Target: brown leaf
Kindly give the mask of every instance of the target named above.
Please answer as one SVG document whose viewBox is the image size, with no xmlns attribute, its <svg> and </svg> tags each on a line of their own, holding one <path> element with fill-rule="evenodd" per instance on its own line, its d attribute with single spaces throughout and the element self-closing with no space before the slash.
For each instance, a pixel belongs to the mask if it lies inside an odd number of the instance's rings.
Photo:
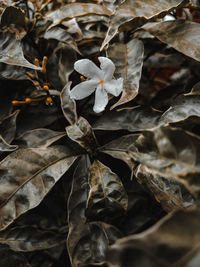
<svg viewBox="0 0 200 267">
<path fill-rule="evenodd" d="M 82 117 L 80 117 L 76 123 L 71 126 L 66 127 L 66 131 L 70 139 L 71 139 L 76 142 L 85 149 L 92 155 L 96 153 L 96 149 L 98 145 L 96 138 L 91 126 L 88 122 L 87 120 Z"/>
<path fill-rule="evenodd" d="M 163 266 L 198 266 L 199 264 L 198 255 L 199 257 L 200 232 L 199 228 L 200 212 L 197 208 L 193 210 L 180 210 L 166 216 L 148 230 L 139 234 L 126 237 L 118 240 L 110 247 L 107 259 L 108 261 L 108 266 L 130 267 L 143 266 L 154 267 Z"/>
<path fill-rule="evenodd" d="M 116 43 L 110 46 L 107 52 L 109 57 L 114 63 L 116 67 L 115 76 L 116 74 L 117 78 L 121 77 L 124 79 L 122 95 L 118 102 L 114 104 L 111 108 L 112 109 L 118 106 L 128 102 L 132 100 L 137 96 L 139 88 L 139 82 L 141 77 L 142 67 L 143 63 L 144 49 L 142 41 L 137 39 L 133 39 L 126 44 Z"/>
<path fill-rule="evenodd" d="M 155 0 L 134 0 L 136 1 L 129 0 L 125 0 L 116 8 L 115 12 L 111 17 L 109 28 L 101 48 L 102 50 L 109 42 L 113 38 L 124 28 L 127 30 L 134 30 L 141 26 L 149 20 L 155 17 L 170 11 L 186 2 L 182 0 L 165 0 L 161 1 Z"/>
<path fill-rule="evenodd" d="M 68 20 L 77 17 L 84 16 L 90 14 L 92 15 L 95 14 L 107 16 L 111 15 L 111 12 L 105 7 L 101 5 L 86 3 L 70 3 L 72 4 L 68 4 L 60 8 L 55 11 L 49 12 L 46 17 L 52 20 L 54 25 L 62 23 L 64 20 Z"/>
<path fill-rule="evenodd" d="M 0 30 L 0 62 L 2 62 L 8 64 L 20 66 L 33 69 L 36 70 L 41 70 L 41 67 L 37 67 L 37 66 L 30 63 L 24 58 L 21 42 L 15 38 L 14 34 L 11 33 L 7 31 L 4 31 Z"/>
<path fill-rule="evenodd" d="M 0 137 L 0 152 L 11 152 L 17 149 L 19 147 L 16 145 L 11 145 L 6 142 L 2 137 L 1 135 Z"/>
<path fill-rule="evenodd" d="M 19 113 L 19 110 L 16 110 L 16 111 L 5 118 L 0 122 L 0 134 L 7 143 L 10 144 L 13 140 L 15 136 L 16 132 L 16 120 Z"/>
<path fill-rule="evenodd" d="M 64 132 L 59 132 L 44 128 L 38 128 L 40 129 L 36 129 L 29 131 L 28 131 L 23 134 L 16 139 L 15 138 L 16 145 L 17 143 L 20 147 L 20 148 L 24 147 L 23 148 L 27 147 L 28 148 L 47 147 L 49 146 L 67 134 Z"/>
<path fill-rule="evenodd" d="M 84 155 L 79 162 L 74 174 L 72 187 L 70 197 L 68 203 L 68 208 L 69 214 L 68 218 L 69 228 L 69 232 L 67 240 L 68 251 L 70 258 L 71 263 L 73 267 L 84 266 L 106 266 L 105 261 L 105 256 L 108 246 L 121 236 L 120 232 L 113 226 L 107 224 L 102 222 L 86 223 L 85 220 L 85 211 L 89 188 L 87 178 L 88 174 L 88 170 L 90 166 L 90 161 L 88 156 Z"/>
<path fill-rule="evenodd" d="M 94 123 L 93 128 L 93 129 L 98 130 L 116 131 L 117 130 L 127 130 L 132 132 L 137 131 L 139 131 L 147 129 L 152 128 L 158 125 L 158 122 L 161 115 L 161 113 L 148 107 L 139 106 L 132 109 L 128 109 L 119 111 L 114 111 L 104 114 Z"/>
<path fill-rule="evenodd" d="M 99 161 L 95 160 L 90 168 L 88 182 L 89 182 L 90 190 L 88 199 L 87 204 L 86 215 L 87 219 L 91 220 L 95 220 L 100 219 L 107 222 L 112 222 L 123 215 L 127 211 L 128 203 L 128 199 L 127 194 L 119 177 L 114 173 L 106 166 Z"/>
<path fill-rule="evenodd" d="M 159 39 L 161 41 L 171 46 L 175 49 L 184 54 L 198 61 L 200 61 L 200 46 L 199 42 L 200 32 L 200 24 L 195 22 L 188 21 L 182 20 L 177 20 L 173 21 L 169 21 L 157 23 L 150 23 L 144 26 L 143 28 Z"/>
<path fill-rule="evenodd" d="M 26 258 L 23 254 L 16 252 L 15 252 L 9 248 L 9 246 L 4 244 L 0 244 L 0 266 L 3 267 L 8 267 L 6 266 L 13 267 L 17 267 L 15 266 L 22 267 L 31 267 L 31 266 L 28 262 Z"/>
<path fill-rule="evenodd" d="M 24 226 L 17 226 L 13 228 L 3 231 L 0 234 L 0 243 L 3 244 L 7 244 L 14 251 L 21 251 L 25 252 L 38 250 L 42 250 L 51 248 L 55 247 L 64 243 L 66 239 L 66 237 L 61 233 L 55 232 L 57 231 L 38 229 L 37 227 L 22 225 Z"/>
<path fill-rule="evenodd" d="M 70 124 L 72 124 L 76 123 L 78 119 L 77 120 L 76 106 L 76 102 L 72 99 L 71 98 L 69 92 L 70 94 L 70 90 L 71 84 L 73 82 L 68 82 L 64 88 L 63 89 L 60 96 L 61 102 L 61 107 L 64 115 L 67 120 Z"/>
<path fill-rule="evenodd" d="M 0 226 L 1 230 L 5 229 L 9 225 L 18 217 L 22 214 L 38 205 L 53 186 L 69 168 L 77 158 L 71 150 L 61 146 L 53 146 L 55 147 L 41 148 L 30 148 L 20 149 L 7 156 L 0 164 L 0 171 L 1 175 L 0 184 L 0 193 L 1 191 L 0 206 L 1 215 Z"/>
<path fill-rule="evenodd" d="M 165 176 L 165 174 L 161 174 L 155 170 L 147 167 L 148 166 L 143 165 L 139 165 L 138 170 L 137 168 L 136 176 L 139 182 L 143 184 L 149 188 L 149 189 L 153 194 L 156 199 L 161 205 L 166 212 L 170 212 L 174 210 L 186 208 L 190 207 L 195 206 L 195 200 L 193 197 L 183 184 L 172 177 L 168 176 Z"/>
</svg>

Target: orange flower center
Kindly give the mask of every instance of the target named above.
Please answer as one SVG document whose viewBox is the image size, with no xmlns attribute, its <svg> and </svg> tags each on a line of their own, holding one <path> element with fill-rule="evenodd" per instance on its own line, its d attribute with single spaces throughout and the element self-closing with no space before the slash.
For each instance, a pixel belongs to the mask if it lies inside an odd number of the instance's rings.
<svg viewBox="0 0 200 267">
<path fill-rule="evenodd" d="M 104 84 L 104 80 L 100 80 L 99 82 L 100 84 Z"/>
</svg>

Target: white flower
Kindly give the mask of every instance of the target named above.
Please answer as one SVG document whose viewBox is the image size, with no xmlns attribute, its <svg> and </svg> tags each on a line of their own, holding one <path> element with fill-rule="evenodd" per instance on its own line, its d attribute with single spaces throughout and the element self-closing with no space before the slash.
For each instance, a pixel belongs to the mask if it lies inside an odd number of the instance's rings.
<svg viewBox="0 0 200 267">
<path fill-rule="evenodd" d="M 113 95 L 117 97 L 122 92 L 123 86 L 123 78 L 113 79 L 113 75 L 115 70 L 115 66 L 113 62 L 109 59 L 105 57 L 98 57 L 100 64 L 100 68 L 95 65 L 91 60 L 87 59 L 82 59 L 77 61 L 74 65 L 74 69 L 78 72 L 87 77 L 87 80 L 77 85 L 72 89 L 69 96 L 73 99 L 79 100 L 89 96 L 91 94 L 96 90 L 95 95 L 95 103 L 93 108 L 94 112 L 98 113 L 103 111 L 108 103 L 108 93 Z"/>
</svg>

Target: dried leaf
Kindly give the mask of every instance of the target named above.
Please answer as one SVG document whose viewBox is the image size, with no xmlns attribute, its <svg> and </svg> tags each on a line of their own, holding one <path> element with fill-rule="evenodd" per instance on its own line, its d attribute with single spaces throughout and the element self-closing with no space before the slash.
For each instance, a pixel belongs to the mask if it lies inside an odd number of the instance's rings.
<svg viewBox="0 0 200 267">
<path fill-rule="evenodd" d="M 109 43 L 111 39 L 112 39 L 124 28 L 127 30 L 134 30 L 141 26 L 151 19 L 158 16 L 163 15 L 186 2 L 182 0 L 165 0 L 161 1 L 155 0 L 148 1 L 144 0 L 134 0 L 136 1 L 129 0 L 125 0 L 116 8 L 115 13 L 111 17 L 111 19 L 107 34 L 101 48 L 102 49 Z"/>
<path fill-rule="evenodd" d="M 25 252 L 38 250 L 42 250 L 55 247 L 64 243 L 66 238 L 63 234 L 64 233 L 59 233 L 55 231 L 49 230 L 42 230 L 35 227 L 29 226 L 27 226 L 23 225 L 25 226 L 20 226 L 9 229 L 4 231 L 0 233 L 0 243 L 9 245 L 10 248 L 14 251 L 21 251 Z"/>
<path fill-rule="evenodd" d="M 71 139 L 76 142 L 85 149 L 92 155 L 96 153 L 96 149 L 98 145 L 96 138 L 91 126 L 90 125 L 87 120 L 82 117 L 80 117 L 76 123 L 71 126 L 66 127 L 66 131 L 70 139 Z"/>
<path fill-rule="evenodd" d="M 200 46 L 199 41 L 200 31 L 200 27 L 199 23 L 192 22 L 190 21 L 180 20 L 176 20 L 174 21 L 169 21 L 157 23 L 150 23 L 144 26 L 144 29 L 149 32 L 156 37 L 161 41 L 171 46 L 180 52 L 196 60 L 200 61 Z"/>
<path fill-rule="evenodd" d="M 15 112 L 3 119 L 0 123 L 0 134 L 5 141 L 9 144 L 12 142 L 15 136 L 16 132 L 16 120 L 19 113 L 19 110 L 16 110 Z"/>
<path fill-rule="evenodd" d="M 106 166 L 99 161 L 95 160 L 92 165 L 89 172 L 89 178 L 88 178 L 90 189 L 89 195 L 87 203 L 86 216 L 88 220 L 102 220 L 108 222 L 114 222 L 118 218 L 122 216 L 127 210 L 128 204 L 128 199 L 127 194 L 119 177 L 114 173 Z"/>
<path fill-rule="evenodd" d="M 198 119 L 199 121 L 200 117 L 200 110 L 199 106 L 200 102 L 200 96 L 198 95 L 185 95 L 187 96 L 182 96 L 177 98 L 172 104 L 170 108 L 168 110 L 164 112 L 160 118 L 159 123 L 161 125 L 168 124 L 177 126 L 175 125 L 178 123 L 182 123 L 187 120 L 190 119 L 194 119 L 192 120 Z M 187 125 L 188 127 L 188 122 Z"/>
<path fill-rule="evenodd" d="M 19 147 L 16 145 L 11 145 L 6 142 L 2 137 L 1 135 L 0 137 L 0 152 L 11 152 L 17 149 Z"/>
<path fill-rule="evenodd" d="M 9 246 L 2 244 L 0 244 L 0 263 L 1 267 L 8 267 L 6 266 L 13 267 L 17 267 L 15 266 L 22 267 L 32 267 L 28 262 L 24 255 L 23 255 L 20 253 L 15 252 L 10 249 Z"/>
<path fill-rule="evenodd" d="M 76 267 L 81 266 L 105 266 L 105 257 L 106 251 L 109 245 L 113 243 L 117 238 L 121 236 L 120 232 L 114 227 L 110 225 L 100 222 L 89 223 L 85 223 L 85 210 L 88 193 L 89 188 L 87 179 L 88 171 L 90 164 L 89 160 L 87 156 L 83 156 L 77 167 L 77 168 L 74 174 L 73 183 L 71 193 L 68 204 L 69 215 L 68 219 L 69 225 L 69 232 L 67 240 L 68 250 L 72 266 Z"/>
<path fill-rule="evenodd" d="M 121 97 L 118 102 L 114 104 L 111 108 L 112 109 L 120 105 L 130 101 L 134 99 L 138 93 L 139 85 L 142 69 L 143 61 L 144 49 L 142 41 L 137 39 L 133 39 L 126 44 L 116 43 L 110 46 L 107 52 L 109 57 L 114 63 L 116 67 L 115 76 L 116 74 L 117 78 L 121 77 L 124 79 L 123 88 L 123 92 Z"/>
<path fill-rule="evenodd" d="M 189 192 L 184 185 L 172 177 L 171 178 L 152 169 L 144 165 L 139 165 L 136 174 L 138 181 L 148 187 L 153 194 L 156 199 L 161 205 L 166 212 L 170 212 L 174 210 L 186 208 L 191 207 L 197 205 L 195 204 L 195 200 L 193 197 Z"/>
<path fill-rule="evenodd" d="M 0 205 L 1 214 L 0 227 L 3 230 L 19 216 L 29 210 L 37 206 L 48 192 L 73 163 L 77 157 L 73 155 L 72 151 L 62 146 L 53 146 L 55 147 L 41 148 L 30 148 L 20 149 L 7 156 L 0 164 L 0 171 L 1 175 L 0 180 L 0 190 L 1 194 Z"/>
<path fill-rule="evenodd" d="M 20 66 L 33 69 L 36 70 L 41 70 L 41 67 L 37 67 L 37 66 L 30 63 L 24 58 L 21 42 L 15 38 L 14 34 L 11 33 L 7 31 L 7 32 L 0 30 L 0 62 L 2 62 L 8 64 Z"/>
<path fill-rule="evenodd" d="M 200 210 L 188 210 L 184 211 L 180 210 L 166 216 L 160 221 L 148 230 L 139 234 L 130 236 L 120 239 L 110 247 L 107 259 L 108 261 L 108 266 L 117 266 L 121 267 L 125 266 L 129 267 L 142 266 L 147 266 L 151 267 L 160 266 L 198 266 L 199 245 L 200 241 L 199 236 L 199 228 Z M 192 264 L 192 259 L 197 260 Z M 188 265 L 190 261 L 191 265 Z"/>
<path fill-rule="evenodd" d="M 46 17 L 53 20 L 53 23 L 54 25 L 62 23 L 64 20 L 68 20 L 74 18 L 87 15 L 89 14 L 93 15 L 94 14 L 107 16 L 111 15 L 111 12 L 105 7 L 101 5 L 85 3 L 70 3 L 72 4 L 68 4 L 55 11 L 49 12 Z"/>
<path fill-rule="evenodd" d="M 49 146 L 67 134 L 64 132 L 59 132 L 48 129 L 42 128 L 38 128 L 40 129 L 36 129 L 29 131 L 26 132 L 17 138 L 15 141 L 20 147 L 20 148 L 24 147 L 23 148 L 27 147 L 28 148 L 47 147 Z"/>
<path fill-rule="evenodd" d="M 71 82 L 68 82 L 64 88 L 63 89 L 60 96 L 61 102 L 61 107 L 64 115 L 67 120 L 70 124 L 75 124 L 78 119 L 77 120 L 76 106 L 76 102 L 72 99 L 71 98 L 69 93 L 70 93 Z"/>
<path fill-rule="evenodd" d="M 18 27 L 23 27 L 24 29 L 26 25 L 25 20 L 25 12 L 21 9 L 17 7 L 12 6 L 6 7 L 1 16 L 1 27 L 8 26 L 9 28 L 10 24 L 14 24 Z"/>
<path fill-rule="evenodd" d="M 103 115 L 94 123 L 93 128 L 96 130 L 110 130 L 108 131 L 114 130 L 112 131 L 121 130 L 126 130 L 134 132 L 134 131 L 138 131 L 147 129 L 152 128 L 158 125 L 158 123 L 161 113 L 148 107 L 145 107 L 142 106 L 127 110 L 123 110 L 115 112 L 115 111 L 110 112 Z"/>
</svg>

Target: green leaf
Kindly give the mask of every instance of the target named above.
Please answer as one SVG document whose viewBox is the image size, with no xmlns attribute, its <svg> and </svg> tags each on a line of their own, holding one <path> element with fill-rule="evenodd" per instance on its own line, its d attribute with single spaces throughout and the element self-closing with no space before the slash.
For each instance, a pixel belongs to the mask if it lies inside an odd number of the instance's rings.
<svg viewBox="0 0 200 267">
<path fill-rule="evenodd" d="M 0 229 L 3 230 L 22 214 L 35 207 L 40 203 L 45 196 L 54 185 L 70 167 L 77 158 L 70 149 L 62 146 L 53 146 L 55 147 L 41 148 L 30 148 L 20 149 L 7 156 L 0 164 L 0 193 L 1 191 L 0 206 L 1 216 Z"/>
<path fill-rule="evenodd" d="M 89 195 L 87 203 L 86 216 L 88 220 L 102 220 L 106 222 L 114 222 L 118 218 L 122 216 L 127 210 L 128 204 L 128 199 L 127 194 L 119 177 L 114 173 L 106 166 L 99 161 L 95 160 L 92 165 L 89 172 L 89 178 L 88 178 L 90 189 Z"/>
<path fill-rule="evenodd" d="M 200 46 L 199 42 L 200 32 L 200 27 L 199 23 L 189 21 L 181 20 L 177 20 L 173 21 L 169 21 L 156 23 L 150 23 L 144 26 L 143 28 L 159 39 L 161 41 L 171 46 L 175 49 L 184 54 L 198 61 L 200 61 Z"/>
<path fill-rule="evenodd" d="M 108 56 L 114 63 L 116 67 L 115 76 L 116 74 L 117 78 L 121 77 L 124 79 L 122 95 L 118 102 L 113 105 L 111 109 L 118 106 L 128 102 L 132 100 L 137 96 L 139 88 L 139 82 L 141 77 L 142 67 L 143 63 L 144 49 L 142 41 L 137 39 L 133 39 L 126 44 L 116 43 L 110 46 L 107 52 Z"/>
</svg>

